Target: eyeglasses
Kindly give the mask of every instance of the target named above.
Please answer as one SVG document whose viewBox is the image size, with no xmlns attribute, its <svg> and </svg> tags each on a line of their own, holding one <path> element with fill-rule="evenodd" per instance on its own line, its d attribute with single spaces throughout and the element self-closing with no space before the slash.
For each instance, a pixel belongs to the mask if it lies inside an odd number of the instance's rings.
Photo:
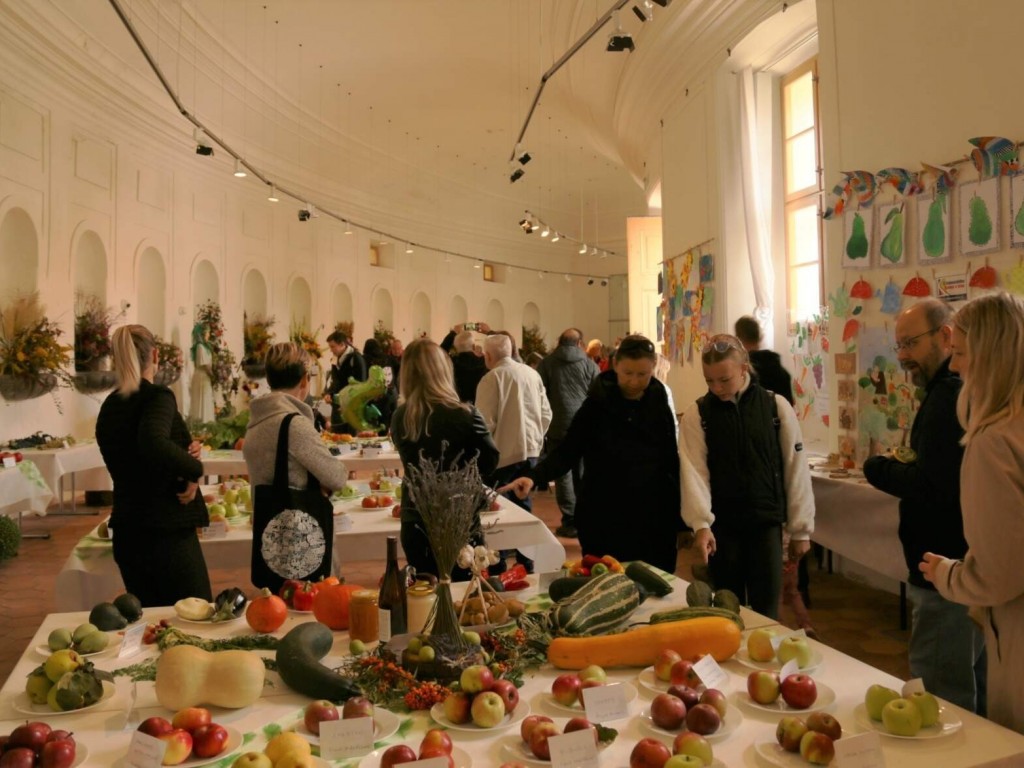
<svg viewBox="0 0 1024 768">
<path fill-rule="evenodd" d="M 892 346 L 892 350 L 897 353 L 905 350 L 908 351 L 913 350 L 920 338 L 933 334 L 938 331 L 941 327 L 936 327 L 899 342 L 898 342 Z"/>
<path fill-rule="evenodd" d="M 655 347 L 652 341 L 642 336 L 626 337 L 620 344 L 618 349 L 621 352 L 633 351 L 638 350 L 650 354 L 655 354 Z"/>
<path fill-rule="evenodd" d="M 734 337 L 723 336 L 718 337 L 713 337 L 702 351 L 706 352 L 712 350 L 719 354 L 725 354 L 732 350 L 737 350 L 742 351 L 742 347 Z"/>
</svg>

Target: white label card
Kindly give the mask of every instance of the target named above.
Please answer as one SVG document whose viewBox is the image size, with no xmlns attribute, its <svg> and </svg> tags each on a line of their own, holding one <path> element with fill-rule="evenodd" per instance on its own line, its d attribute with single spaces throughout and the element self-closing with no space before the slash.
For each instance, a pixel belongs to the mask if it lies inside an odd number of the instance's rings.
<svg viewBox="0 0 1024 768">
<path fill-rule="evenodd" d="M 552 768 L 598 768 L 598 758 L 593 729 L 585 729 L 564 734 L 549 736 L 548 743 L 550 751 Z"/>
<path fill-rule="evenodd" d="M 856 735 L 846 735 L 834 742 L 835 756 L 832 764 L 837 768 L 885 768 L 886 764 L 881 748 L 881 738 L 879 733 L 873 731 Z"/>
<path fill-rule="evenodd" d="M 208 526 L 203 529 L 203 539 L 211 539 L 226 538 L 228 533 L 228 526 L 226 521 L 211 521 Z"/>
<path fill-rule="evenodd" d="M 728 675 L 711 655 L 706 655 L 693 665 L 693 669 L 706 687 L 724 691 L 729 689 L 730 684 Z"/>
<path fill-rule="evenodd" d="M 602 723 L 627 718 L 629 714 L 623 686 L 617 683 L 586 688 L 582 690 L 583 701 L 587 719 L 594 723 Z"/>
<path fill-rule="evenodd" d="M 140 623 L 125 630 L 120 648 L 118 652 L 118 658 L 125 658 L 136 654 L 141 650 L 143 643 L 143 638 L 146 627 L 146 623 Z"/>
<path fill-rule="evenodd" d="M 905 683 L 902 688 L 902 697 L 907 698 L 912 694 L 918 692 L 925 692 L 925 687 L 922 678 L 914 678 Z"/>
<path fill-rule="evenodd" d="M 374 738 L 374 721 L 371 716 L 320 722 L 320 747 L 321 757 L 326 760 L 340 760 L 364 756 L 373 750 Z"/>
<path fill-rule="evenodd" d="M 3 457 L 3 468 L 14 468 L 16 465 L 16 460 L 14 456 Z"/>
<path fill-rule="evenodd" d="M 391 639 L 391 610 L 378 607 L 378 626 L 379 642 L 384 643 Z"/>
<path fill-rule="evenodd" d="M 543 592 L 548 590 L 547 589 L 555 579 L 559 578 L 563 575 L 563 571 L 557 571 L 553 572 L 544 572 L 539 574 L 538 581 L 539 590 Z"/>
<path fill-rule="evenodd" d="M 405 768 L 448 768 L 449 763 L 447 758 L 439 757 L 434 757 L 427 759 L 404 763 Z"/>
<path fill-rule="evenodd" d="M 124 761 L 125 768 L 161 768 L 167 744 L 163 741 L 157 738 L 136 730 L 132 735 L 127 755 Z"/>
<path fill-rule="evenodd" d="M 788 676 L 799 673 L 799 666 L 796 659 L 792 659 L 783 666 L 780 671 L 779 676 L 780 681 L 785 680 Z"/>
</svg>

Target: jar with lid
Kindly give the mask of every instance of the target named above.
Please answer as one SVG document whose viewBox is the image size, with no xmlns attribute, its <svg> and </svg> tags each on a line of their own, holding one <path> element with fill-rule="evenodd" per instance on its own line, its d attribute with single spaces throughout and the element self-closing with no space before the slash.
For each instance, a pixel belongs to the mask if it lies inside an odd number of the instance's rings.
<svg viewBox="0 0 1024 768">
<path fill-rule="evenodd" d="M 408 630 L 414 633 L 429 632 L 430 627 L 426 625 L 432 609 L 436 601 L 436 587 L 426 580 L 417 580 L 407 591 Z"/>
<path fill-rule="evenodd" d="M 353 593 L 349 605 L 349 635 L 351 639 L 366 642 L 374 642 L 378 640 L 378 595 L 376 590 L 360 590 Z"/>
</svg>

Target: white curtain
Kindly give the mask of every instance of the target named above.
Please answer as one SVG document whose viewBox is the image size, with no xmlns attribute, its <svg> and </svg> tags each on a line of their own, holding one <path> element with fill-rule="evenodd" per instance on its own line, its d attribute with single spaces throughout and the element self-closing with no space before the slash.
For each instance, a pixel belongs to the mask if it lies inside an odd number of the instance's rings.
<svg viewBox="0 0 1024 768">
<path fill-rule="evenodd" d="M 774 279 L 770 247 L 771 198 L 766 181 L 770 176 L 771 156 L 762 158 L 760 148 L 762 134 L 771 127 L 770 104 L 761 105 L 761 112 L 768 116 L 767 125 L 759 125 L 756 81 L 754 72 L 749 67 L 739 72 L 740 160 L 740 171 L 743 205 L 742 211 L 755 298 L 755 313 L 764 334 L 764 347 L 773 347 Z"/>
</svg>

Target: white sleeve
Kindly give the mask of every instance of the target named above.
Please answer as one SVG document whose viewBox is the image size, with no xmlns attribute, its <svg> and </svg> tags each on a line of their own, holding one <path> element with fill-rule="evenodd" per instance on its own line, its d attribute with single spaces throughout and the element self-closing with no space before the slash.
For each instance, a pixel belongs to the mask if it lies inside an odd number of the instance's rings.
<svg viewBox="0 0 1024 768">
<path fill-rule="evenodd" d="M 707 464 L 707 447 L 698 407 L 695 401 L 687 409 L 682 418 L 679 445 L 682 517 L 687 526 L 695 531 L 705 528 L 710 528 L 715 519 L 711 509 L 710 475 Z"/>
<path fill-rule="evenodd" d="M 668 406 L 675 429 L 676 438 L 678 443 L 680 435 L 680 429 L 679 418 L 676 413 L 673 396 L 671 388 L 665 385 L 665 388 L 668 402 Z"/>
<path fill-rule="evenodd" d="M 480 379 L 477 387 L 475 404 L 489 430 L 493 434 L 497 426 L 498 410 L 498 389 L 496 376 L 489 372 Z"/>
<path fill-rule="evenodd" d="M 779 441 L 782 456 L 787 507 L 787 530 L 793 540 L 808 540 L 814 529 L 815 505 L 809 466 L 802 442 L 802 435 L 797 417 L 792 407 L 781 395 L 775 394 L 780 421 Z"/>
<path fill-rule="evenodd" d="M 552 420 L 552 411 L 548 397 L 542 380 L 538 374 L 536 383 L 538 393 L 541 403 L 541 438 L 546 433 Z"/>
</svg>

